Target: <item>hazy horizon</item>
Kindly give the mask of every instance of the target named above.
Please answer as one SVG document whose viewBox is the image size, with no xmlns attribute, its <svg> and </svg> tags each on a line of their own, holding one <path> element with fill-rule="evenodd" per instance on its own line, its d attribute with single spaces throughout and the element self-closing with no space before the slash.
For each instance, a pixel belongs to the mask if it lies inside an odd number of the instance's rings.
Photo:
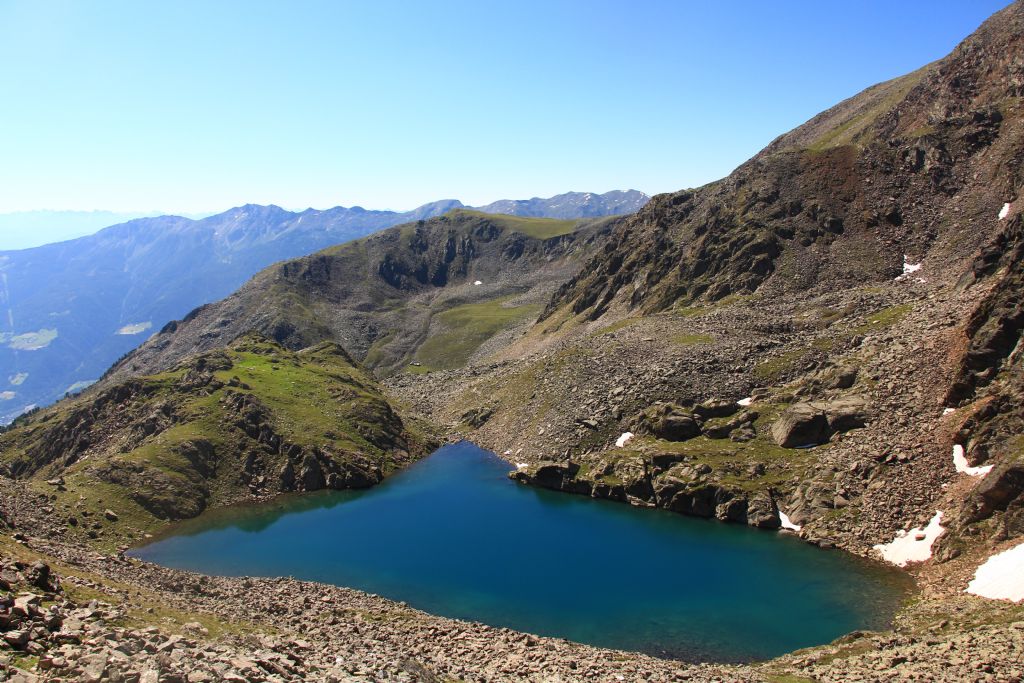
<svg viewBox="0 0 1024 683">
<path fill-rule="evenodd" d="M 129 212 L 112 211 L 103 209 L 76 210 L 70 209 L 60 210 L 42 209 L 0 212 L 0 251 L 15 251 L 85 237 L 96 233 L 105 228 L 139 218 L 163 216 L 178 216 L 195 220 L 223 213 L 246 204 L 239 204 L 211 211 L 188 213 L 163 211 Z M 375 207 L 356 204 L 346 207 L 339 205 L 320 207 L 290 207 L 271 202 L 262 206 L 275 206 L 293 213 L 301 213 L 308 210 L 323 211 L 339 208 L 349 209 L 358 207 L 371 211 L 402 213 L 409 212 L 431 203 L 453 200 L 461 201 L 457 197 L 437 198 L 427 203 L 400 209 Z M 512 200 L 543 199 L 535 197 L 501 197 L 477 206 L 485 206 L 494 202 Z M 574 192 L 588 193 L 584 190 L 568 190 L 565 194 Z M 631 187 L 619 191 L 642 191 Z M 594 192 L 590 194 L 600 195 L 605 193 Z M 466 206 L 474 206 L 461 202 Z"/>
</svg>

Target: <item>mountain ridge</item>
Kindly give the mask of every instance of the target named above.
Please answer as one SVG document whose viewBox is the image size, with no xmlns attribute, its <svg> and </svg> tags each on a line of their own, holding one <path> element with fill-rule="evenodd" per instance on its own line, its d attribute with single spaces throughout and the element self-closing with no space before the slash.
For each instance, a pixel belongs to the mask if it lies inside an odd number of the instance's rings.
<svg viewBox="0 0 1024 683">
<path fill-rule="evenodd" d="M 244 205 L 201 219 L 170 216 L 137 219 L 103 229 L 95 235 L 19 251 L 0 251 L 0 274 L 3 278 L 0 304 L 8 314 L 0 325 L 0 421 L 5 422 L 34 405 L 46 404 L 97 379 L 114 361 L 167 322 L 179 318 L 198 305 L 225 297 L 260 269 L 275 262 L 313 252 L 408 220 L 423 220 L 464 206 L 456 200 L 439 200 L 405 213 L 340 207 L 291 212 L 274 205 Z M 646 201 L 646 194 L 627 193 L 637 207 Z M 580 204 L 592 212 L 600 194 Z M 552 198 L 564 213 L 569 200 Z M 622 208 L 622 196 L 616 195 L 610 206 Z"/>
<path fill-rule="evenodd" d="M 558 282 L 577 267 L 581 257 L 596 246 L 618 218 L 569 220 L 511 217 L 458 209 L 428 220 L 405 224 L 262 270 L 229 298 L 198 308 L 180 321 L 173 321 L 108 371 L 111 378 L 158 372 L 199 349 L 213 348 L 249 331 L 259 332 L 293 349 L 328 340 L 343 343 L 360 361 L 385 373 L 399 370 L 404 362 L 414 361 L 447 313 L 477 311 L 486 318 L 511 309 L 522 311 L 520 323 L 530 322 Z M 490 332 L 497 334 L 506 328 L 500 325 Z M 471 307 L 490 306 L 488 313 Z M 516 325 L 517 316 L 504 321 Z"/>
</svg>

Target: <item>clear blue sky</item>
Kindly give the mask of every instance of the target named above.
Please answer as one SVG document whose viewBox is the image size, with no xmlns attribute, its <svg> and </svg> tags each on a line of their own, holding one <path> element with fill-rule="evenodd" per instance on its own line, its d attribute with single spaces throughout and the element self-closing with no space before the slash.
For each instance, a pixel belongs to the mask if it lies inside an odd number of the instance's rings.
<svg viewBox="0 0 1024 683">
<path fill-rule="evenodd" d="M 104 1 L 0 0 L 0 212 L 36 209 L 207 212 L 249 202 L 290 207 L 349 205 L 402 209 L 449 196 L 476 205 L 504 197 L 546 196 L 569 190 L 641 189 L 651 194 L 699 185 L 722 176 L 778 135 L 875 82 L 903 74 L 944 55 L 1007 0 L 733 1 L 402 1 Z"/>
</svg>

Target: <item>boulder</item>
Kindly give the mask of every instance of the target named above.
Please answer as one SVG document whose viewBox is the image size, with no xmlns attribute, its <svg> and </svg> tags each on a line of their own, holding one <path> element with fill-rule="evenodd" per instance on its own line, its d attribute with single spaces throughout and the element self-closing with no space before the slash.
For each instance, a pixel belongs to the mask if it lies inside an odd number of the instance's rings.
<svg viewBox="0 0 1024 683">
<path fill-rule="evenodd" d="M 747 508 L 747 521 L 748 525 L 764 529 L 777 529 L 781 527 L 781 521 L 775 504 L 771 497 L 765 493 L 754 495 L 749 501 Z"/>
<path fill-rule="evenodd" d="M 985 476 L 972 493 L 969 500 L 968 523 L 975 522 L 990 517 L 994 512 L 1007 510 L 1016 503 L 1018 507 L 1024 507 L 1024 462 L 1009 462 L 1001 465 Z"/>
<path fill-rule="evenodd" d="M 720 520 L 741 523 L 747 523 L 747 510 L 748 504 L 746 499 L 741 497 L 737 497 L 718 504 L 715 511 L 715 517 Z"/>
<path fill-rule="evenodd" d="M 33 586 L 43 590 L 51 590 L 51 571 L 49 566 L 41 561 L 36 561 L 31 566 L 27 574 L 27 580 Z"/>
<path fill-rule="evenodd" d="M 811 446 L 827 442 L 833 434 L 865 426 L 869 415 L 870 402 L 862 396 L 849 396 L 830 401 L 809 402 L 794 404 L 785 410 L 772 427 L 772 436 L 778 445 L 789 448 Z"/>
<path fill-rule="evenodd" d="M 778 445 L 787 448 L 792 448 L 817 445 L 827 441 L 831 433 L 828 417 L 824 411 L 810 403 L 803 403 L 790 406 L 780 416 L 773 425 L 771 430 L 773 438 Z"/>
<path fill-rule="evenodd" d="M 489 420 L 494 415 L 494 409 L 489 407 L 478 407 L 466 411 L 461 417 L 461 421 L 473 428 L 479 428 Z"/>
<path fill-rule="evenodd" d="M 694 414 L 673 403 L 663 403 L 659 402 L 645 409 L 634 421 L 632 431 L 638 434 L 646 434 L 669 441 L 681 441 L 698 436 L 701 432 L 700 426 Z"/>
<path fill-rule="evenodd" d="M 716 439 L 720 439 L 729 438 L 734 431 L 744 426 L 751 430 L 753 429 L 752 423 L 758 418 L 758 413 L 753 411 L 745 411 L 730 419 L 714 419 L 706 423 L 702 426 L 703 434 L 709 438 Z"/>
<path fill-rule="evenodd" d="M 572 481 L 579 470 L 579 466 L 574 463 L 566 464 L 546 461 L 538 464 L 532 473 L 525 470 L 518 470 L 510 473 L 511 478 L 519 481 L 554 490 L 564 490 L 567 484 Z"/>
<path fill-rule="evenodd" d="M 851 387 L 855 384 L 858 374 L 858 368 L 851 366 L 838 367 L 831 378 L 827 388 L 838 389 L 847 389 Z"/>
<path fill-rule="evenodd" d="M 655 471 L 663 471 L 668 469 L 685 458 L 682 454 L 667 452 L 656 453 L 651 456 L 651 464 Z"/>
<path fill-rule="evenodd" d="M 302 462 L 299 477 L 303 490 L 308 491 L 315 491 L 324 488 L 325 484 L 325 480 L 322 468 L 315 454 L 311 453 L 306 453 Z"/>
<path fill-rule="evenodd" d="M 279 479 L 282 491 L 290 491 L 294 489 L 295 479 L 295 473 L 294 466 L 291 461 L 286 461 L 279 472 Z"/>
<path fill-rule="evenodd" d="M 694 407 L 693 413 L 702 420 L 731 416 L 737 412 L 739 407 L 735 401 L 721 400 L 716 399 L 704 402 Z"/>
<path fill-rule="evenodd" d="M 700 434 L 700 428 L 698 424 L 691 415 L 683 414 L 669 414 L 663 419 L 658 436 L 666 440 L 673 441 L 680 441 L 695 437 Z"/>
<path fill-rule="evenodd" d="M 827 416 L 829 427 L 833 432 L 844 432 L 852 429 L 864 427 L 868 418 L 869 404 L 868 400 L 861 396 L 850 396 L 834 400 L 821 405 Z"/>
</svg>

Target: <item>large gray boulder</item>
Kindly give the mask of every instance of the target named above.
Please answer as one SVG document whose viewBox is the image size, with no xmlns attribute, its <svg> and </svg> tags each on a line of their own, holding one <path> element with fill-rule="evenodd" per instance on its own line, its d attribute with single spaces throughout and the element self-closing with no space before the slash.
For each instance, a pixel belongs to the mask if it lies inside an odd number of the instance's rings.
<svg viewBox="0 0 1024 683">
<path fill-rule="evenodd" d="M 778 514 L 777 508 L 771 496 L 766 493 L 757 493 L 749 499 L 746 515 L 748 525 L 764 529 L 777 529 L 781 527 L 781 520 Z"/>
<path fill-rule="evenodd" d="M 633 431 L 639 434 L 648 434 L 657 438 L 672 441 L 683 441 L 700 435 L 701 431 L 700 425 L 693 413 L 676 404 L 659 402 L 647 408 L 634 420 Z"/>
<path fill-rule="evenodd" d="M 830 429 L 834 432 L 844 432 L 852 429 L 864 427 L 867 421 L 869 413 L 869 402 L 863 396 L 847 396 L 823 404 L 819 404 L 826 414 L 828 419 Z"/>
<path fill-rule="evenodd" d="M 784 411 L 772 426 L 772 436 L 776 443 L 782 447 L 791 448 L 813 446 L 827 442 L 833 434 L 865 426 L 869 416 L 870 403 L 863 396 L 849 396 L 829 401 L 809 402 L 792 405 Z"/>
<path fill-rule="evenodd" d="M 801 403 L 789 407 L 780 416 L 773 425 L 771 430 L 773 438 L 778 445 L 787 448 L 793 448 L 817 445 L 827 441 L 831 433 L 828 417 L 823 410 L 811 403 Z"/>
<path fill-rule="evenodd" d="M 730 416 L 737 412 L 739 408 L 738 404 L 734 401 L 717 399 L 704 402 L 694 407 L 693 412 L 698 417 L 703 420 Z"/>
</svg>

